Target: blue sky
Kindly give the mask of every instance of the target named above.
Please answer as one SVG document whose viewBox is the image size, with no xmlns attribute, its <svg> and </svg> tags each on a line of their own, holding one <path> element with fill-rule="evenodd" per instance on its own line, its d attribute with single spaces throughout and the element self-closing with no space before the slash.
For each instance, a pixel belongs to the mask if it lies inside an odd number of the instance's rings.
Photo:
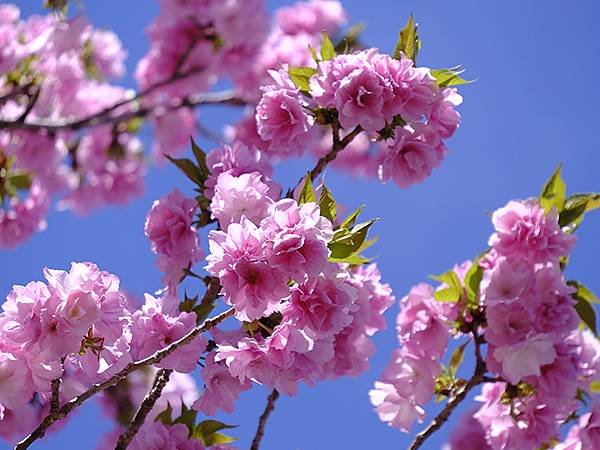
<svg viewBox="0 0 600 450">
<path fill-rule="evenodd" d="M 570 192 L 600 191 L 600 151 L 598 142 L 600 91 L 600 33 L 597 26 L 600 4 L 592 0 L 532 2 L 509 0 L 494 2 L 467 0 L 456 2 L 404 0 L 344 1 L 353 22 L 366 22 L 365 41 L 389 52 L 410 11 L 416 15 L 423 44 L 419 64 L 433 67 L 466 66 L 468 77 L 479 81 L 462 89 L 465 101 L 460 108 L 464 123 L 449 144 L 450 150 L 442 166 L 424 183 L 404 190 L 372 180 L 356 180 L 330 170 L 326 176 L 337 200 L 351 207 L 366 203 L 365 216 L 382 217 L 373 230 L 381 239 L 374 251 L 385 279 L 400 299 L 413 284 L 426 280 L 428 274 L 439 273 L 482 250 L 491 231 L 489 213 L 513 198 L 532 197 L 559 162 L 564 162 L 563 172 Z M 144 217 L 153 200 L 176 187 L 191 193 L 191 186 L 172 168 L 150 170 L 145 195 L 126 207 L 108 207 L 83 218 L 63 213 L 51 213 L 47 230 L 15 250 L 0 252 L 0 292 L 4 297 L 12 285 L 40 279 L 43 266 L 67 269 L 71 261 L 94 261 L 102 268 L 120 276 L 124 286 L 137 295 L 160 288 L 160 277 L 143 231 Z M 359 377 L 323 383 L 313 388 L 303 387 L 295 398 L 281 398 L 268 426 L 262 450 L 324 450 L 401 449 L 407 446 L 411 438 L 379 422 L 368 401 L 367 394 L 396 344 L 393 325 L 397 306 L 386 314 L 390 328 L 375 338 L 378 349 L 370 371 Z M 129 52 L 129 74 L 149 46 L 143 30 L 158 11 L 154 0 L 136 1 L 86 1 L 84 10 L 94 24 L 115 30 Z M 578 234 L 579 240 L 567 273 L 600 294 L 600 280 L 597 257 L 600 253 L 600 212 L 588 215 Z M 91 449 L 110 425 L 98 420 L 98 408 L 89 404 L 60 431 L 34 446 L 40 449 Z M 235 434 L 241 438 L 240 447 L 246 449 L 269 392 L 258 387 L 242 396 L 238 411 L 226 421 L 240 425 Z M 218 129 L 235 113 L 223 107 L 199 111 L 206 127 Z M 276 176 L 285 186 L 298 179 L 311 162 L 285 166 Z M 41 0 L 16 1 L 25 16 L 40 9 Z M 438 449 L 449 431 L 449 425 L 428 442 L 425 449 Z M 269 8 L 291 3 L 269 0 Z"/>
</svg>

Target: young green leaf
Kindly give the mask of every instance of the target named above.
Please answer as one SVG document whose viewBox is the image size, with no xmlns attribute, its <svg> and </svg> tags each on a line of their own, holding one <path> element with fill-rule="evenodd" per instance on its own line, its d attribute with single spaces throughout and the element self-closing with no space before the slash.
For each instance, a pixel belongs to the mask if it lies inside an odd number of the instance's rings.
<svg viewBox="0 0 600 450">
<path fill-rule="evenodd" d="M 467 291 L 468 299 L 473 302 L 476 301 L 479 294 L 479 287 L 481 280 L 483 276 L 483 268 L 479 266 L 479 262 L 480 258 L 476 258 L 471 265 L 471 266 L 465 275 L 464 283 Z"/>
<path fill-rule="evenodd" d="M 209 177 L 211 172 L 206 162 L 206 155 L 204 151 L 199 147 L 192 137 L 190 137 L 191 141 L 192 149 L 194 156 L 197 162 L 198 166 L 205 179 Z"/>
<path fill-rule="evenodd" d="M 219 432 L 224 429 L 236 428 L 236 426 L 224 424 L 224 423 L 214 420 L 205 420 L 197 425 L 193 431 L 192 436 L 193 438 L 200 439 L 205 446 L 210 446 L 229 443 L 235 441 L 236 439 L 228 436 Z"/>
<path fill-rule="evenodd" d="M 592 305 L 586 300 L 582 298 L 579 298 L 575 308 L 579 316 L 584 324 L 593 331 L 594 334 L 597 334 L 596 325 L 596 314 L 594 309 Z"/>
<path fill-rule="evenodd" d="M 455 66 L 457 67 L 450 68 L 434 69 L 430 71 L 431 75 L 435 78 L 437 85 L 441 88 L 445 87 L 462 85 L 469 84 L 474 82 L 474 80 L 466 80 L 460 76 L 465 70 L 460 66 Z"/>
<path fill-rule="evenodd" d="M 462 283 L 460 279 L 454 270 L 450 270 L 438 276 L 431 276 L 429 277 L 441 283 L 445 283 L 449 287 L 453 288 L 459 291 L 462 291 Z"/>
<path fill-rule="evenodd" d="M 13 172 L 8 176 L 7 181 L 10 185 L 16 189 L 28 189 L 31 185 L 31 179 L 28 173 L 24 172 Z"/>
<path fill-rule="evenodd" d="M 455 303 L 459 301 L 461 296 L 461 290 L 451 287 L 450 288 L 446 288 L 438 290 L 434 293 L 434 298 L 441 302 L 450 302 Z"/>
<path fill-rule="evenodd" d="M 204 184 L 205 179 L 201 171 L 191 160 L 187 159 L 176 159 L 166 154 L 164 155 L 167 159 L 174 164 L 192 181 L 197 185 L 202 188 Z"/>
<path fill-rule="evenodd" d="M 405 27 L 400 31 L 398 40 L 393 53 L 393 57 L 396 59 L 400 59 L 402 53 L 408 58 L 415 61 L 418 53 L 421 47 L 421 43 L 417 31 L 417 25 L 415 24 L 413 15 L 411 14 Z"/>
<path fill-rule="evenodd" d="M 587 287 L 581 283 L 574 280 L 570 280 L 566 282 L 570 286 L 574 287 L 576 290 L 572 295 L 573 298 L 577 300 L 582 299 L 587 301 L 590 303 L 600 304 L 600 301 L 594 293 Z"/>
<path fill-rule="evenodd" d="M 172 425 L 173 421 L 172 417 L 173 409 L 169 402 L 166 409 L 156 416 L 155 421 L 159 421 L 166 425 Z"/>
<path fill-rule="evenodd" d="M 311 178 L 309 173 L 307 173 L 302 189 L 300 194 L 298 203 L 302 204 L 312 202 L 317 202 L 316 195 L 313 187 Z"/>
<path fill-rule="evenodd" d="M 465 347 L 468 345 L 469 341 L 467 341 L 455 349 L 452 354 L 449 361 L 449 369 L 452 376 L 454 378 L 458 370 L 464 359 L 464 355 Z"/>
<path fill-rule="evenodd" d="M 592 210 L 600 208 L 600 193 L 584 193 L 582 194 L 575 194 L 568 197 L 565 201 L 565 208 L 567 208 L 585 201 L 586 205 L 586 212 L 592 211 Z"/>
<path fill-rule="evenodd" d="M 310 78 L 317 73 L 316 69 L 309 67 L 292 67 L 288 69 L 288 73 L 292 81 L 299 90 L 303 92 L 310 92 Z"/>
<path fill-rule="evenodd" d="M 561 164 L 559 164 L 552 175 L 544 185 L 540 195 L 540 203 L 546 212 L 550 211 L 552 207 L 555 207 L 559 213 L 563 210 L 566 196 L 566 185 L 561 176 Z"/>
<path fill-rule="evenodd" d="M 366 205 L 362 205 L 354 211 L 340 224 L 340 228 L 349 228 L 353 226 L 355 224 L 356 220 L 361 212 L 365 206 Z"/>
<path fill-rule="evenodd" d="M 173 424 L 184 424 L 188 428 L 190 435 L 193 434 L 196 427 L 195 423 L 198 411 L 187 407 L 183 401 L 182 403 L 182 408 L 180 416 L 174 420 Z"/>
<path fill-rule="evenodd" d="M 319 204 L 321 216 L 327 218 L 330 222 L 334 223 L 336 218 L 337 208 L 335 201 L 331 193 L 327 187 L 323 184 L 320 195 Z"/>
<path fill-rule="evenodd" d="M 336 52 L 334 46 L 327 33 L 323 31 L 323 40 L 322 40 L 320 53 L 323 61 L 327 61 L 334 58 L 336 56 Z"/>
</svg>

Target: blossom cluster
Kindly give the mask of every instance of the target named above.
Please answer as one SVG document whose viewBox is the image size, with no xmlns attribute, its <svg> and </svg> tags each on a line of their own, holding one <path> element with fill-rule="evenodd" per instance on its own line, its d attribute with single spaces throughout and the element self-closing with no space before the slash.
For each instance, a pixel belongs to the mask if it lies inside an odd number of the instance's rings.
<svg viewBox="0 0 600 450">
<path fill-rule="evenodd" d="M 93 383 L 108 379 L 131 362 L 148 356 L 189 332 L 196 324 L 196 314 L 178 311 L 178 300 L 160 299 L 147 295 L 145 305 L 135 312 L 127 297 L 120 289 L 118 278 L 90 263 L 73 263 L 70 272 L 48 269 L 44 271 L 46 283 L 32 282 L 24 286 L 14 286 L 3 305 L 3 311 L 0 315 L 0 371 L 3 382 L 0 388 L 0 435 L 11 442 L 30 432 L 48 411 L 51 398 L 51 381 L 61 378 L 59 401 L 63 403 L 77 396 Z M 190 345 L 177 350 L 161 361 L 157 366 L 176 370 L 182 373 L 193 371 L 202 352 L 206 346 L 206 340 L 200 336 Z"/>
<path fill-rule="evenodd" d="M 340 164 L 363 174 L 376 175 L 383 181 L 391 179 L 399 186 L 404 187 L 423 181 L 441 162 L 446 152 L 444 141 L 453 135 L 459 125 L 460 117 L 454 108 L 463 101 L 455 88 L 439 87 L 429 68 L 415 68 L 413 61 L 402 55 L 397 60 L 372 48 L 353 53 L 339 55 L 319 63 L 317 69 L 303 68 L 311 73 L 308 90 L 304 91 L 293 80 L 293 68 L 284 67 L 277 72 L 270 71 L 274 84 L 262 87 L 263 95 L 256 109 L 257 130 L 261 139 L 268 144 L 261 147 L 268 154 L 283 157 L 301 153 L 314 147 L 319 155 L 319 141 L 324 131 L 315 125 L 337 121 L 345 134 L 356 128 L 364 132 L 367 138 L 380 141 L 373 150 L 364 140 L 354 147 L 345 160 L 340 158 Z"/>
<path fill-rule="evenodd" d="M 141 146 L 136 137 L 126 132 L 117 134 L 110 126 L 103 126 L 82 137 L 70 129 L 26 128 L 28 123 L 52 123 L 63 120 L 74 122 L 94 114 L 125 99 L 128 94 L 126 90 L 108 82 L 123 75 L 126 53 L 114 33 L 92 27 L 82 15 L 68 21 L 55 14 L 21 19 L 18 7 L 4 3 L 0 8 L 0 38 L 1 42 L 0 87 L 0 121 L 23 126 L 4 127 L 0 133 L 0 198 L 9 199 L 0 210 L 0 247 L 11 247 L 23 241 L 35 231 L 43 229 L 51 195 L 61 192 L 67 193 L 61 207 L 83 211 L 102 203 L 123 203 L 141 191 L 144 170 L 140 156 Z"/>
<path fill-rule="evenodd" d="M 394 353 L 392 360 L 371 393 L 371 399 L 381 420 L 408 433 L 414 420 L 424 420 L 423 406 L 434 394 L 451 396 L 456 367 L 444 368 L 442 364 L 450 336 L 459 337 L 472 332 L 479 353 L 484 342 L 487 354 L 476 356 L 494 381 L 483 383 L 481 394 L 476 399 L 479 404 L 451 439 L 450 448 L 505 450 L 552 446 L 560 436 L 560 426 L 579 411 L 582 395 L 593 397 L 592 383 L 600 378 L 600 343 L 591 331 L 579 328 L 580 320 L 576 307 L 576 286 L 565 281 L 561 264 L 573 249 L 575 237 L 559 225 L 558 210 L 554 207 L 545 211 L 537 198 L 522 201 L 512 201 L 491 216 L 495 231 L 489 239 L 490 248 L 473 269 L 482 271 L 477 297 L 469 299 L 466 272 L 475 273 L 466 265 L 457 267 L 454 272 L 459 283 L 460 295 L 448 303 L 444 302 L 443 290 L 448 290 L 447 283 L 437 289 L 425 284 L 416 286 L 400 303 L 402 309 L 398 317 L 398 336 L 402 347 Z M 591 429 L 595 412 L 581 417 L 581 423 L 572 433 L 574 441 Z M 577 445 L 565 444 L 556 448 L 596 448 L 582 446 L 583 437 Z"/>
</svg>

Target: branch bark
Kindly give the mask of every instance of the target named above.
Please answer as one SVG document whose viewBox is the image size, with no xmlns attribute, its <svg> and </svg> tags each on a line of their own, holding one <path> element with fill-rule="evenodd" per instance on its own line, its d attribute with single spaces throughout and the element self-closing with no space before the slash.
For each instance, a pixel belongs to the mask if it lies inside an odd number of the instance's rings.
<svg viewBox="0 0 600 450">
<path fill-rule="evenodd" d="M 125 450 L 131 441 L 144 423 L 148 415 L 161 395 L 164 388 L 168 382 L 170 376 L 173 371 L 170 369 L 160 369 L 157 373 L 152 386 L 142 402 L 135 416 L 127 428 L 120 436 L 115 447 L 115 450 Z"/>
<path fill-rule="evenodd" d="M 439 429 L 449 418 L 458 405 L 463 401 L 471 390 L 478 385 L 484 382 L 486 370 L 487 370 L 485 362 L 482 357 L 481 347 L 484 338 L 473 331 L 476 356 L 476 364 L 474 372 L 472 376 L 464 387 L 454 396 L 449 400 L 443 409 L 431 422 L 424 430 L 417 435 L 408 450 L 418 450 L 432 434 Z"/>
<path fill-rule="evenodd" d="M 340 126 L 336 119 L 332 124 L 332 134 L 333 138 L 332 149 L 326 154 L 319 159 L 315 167 L 310 172 L 310 176 L 313 181 L 320 175 L 329 163 L 336 159 L 337 155 L 350 144 L 355 137 L 361 132 L 363 131 L 362 127 L 358 126 L 354 128 L 351 132 L 342 139 L 340 137 Z"/>
<path fill-rule="evenodd" d="M 264 435 L 265 426 L 268 419 L 275 407 L 275 403 L 279 397 L 279 393 L 275 388 L 268 397 L 267 404 L 263 413 L 260 417 L 258 427 L 250 448 L 250 450 L 259 450 L 260 444 L 262 439 Z"/>
<path fill-rule="evenodd" d="M 194 328 L 184 336 L 166 347 L 143 359 L 129 364 L 116 374 L 104 382 L 95 384 L 81 394 L 66 403 L 56 411 L 48 414 L 34 431 L 15 446 L 13 450 L 23 450 L 28 448 L 34 442 L 44 436 L 49 427 L 57 421 L 65 417 L 75 409 L 82 405 L 85 401 L 100 392 L 116 384 L 133 372 L 143 367 L 155 364 L 161 361 L 180 347 L 189 343 L 198 335 L 212 328 L 233 315 L 235 311 L 233 307 L 220 314 L 212 318 L 207 319 L 200 325 Z"/>
</svg>

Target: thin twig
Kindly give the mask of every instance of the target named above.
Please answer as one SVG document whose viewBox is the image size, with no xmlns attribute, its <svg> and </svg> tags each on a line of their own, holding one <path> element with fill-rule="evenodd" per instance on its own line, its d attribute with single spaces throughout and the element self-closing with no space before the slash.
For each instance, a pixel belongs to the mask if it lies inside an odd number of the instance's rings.
<svg viewBox="0 0 600 450">
<path fill-rule="evenodd" d="M 342 139 L 340 139 L 340 129 L 337 120 L 332 123 L 332 134 L 333 138 L 332 149 L 326 154 L 319 159 L 315 167 L 310 172 L 310 176 L 313 181 L 320 175 L 328 164 L 333 161 L 342 150 L 346 148 L 359 133 L 363 131 L 362 127 L 358 126 L 354 128 L 351 132 Z"/>
<path fill-rule="evenodd" d="M 157 373 L 152 386 L 142 402 L 135 416 L 125 431 L 120 436 L 115 447 L 115 450 L 125 450 L 131 441 L 144 423 L 148 415 L 161 395 L 164 388 L 168 382 L 172 371 L 171 369 L 160 369 Z"/>
<path fill-rule="evenodd" d="M 60 377 L 51 381 L 51 392 L 50 409 L 50 413 L 53 414 L 57 413 L 60 407 L 60 396 L 59 398 L 60 391 L 61 379 Z"/>
<path fill-rule="evenodd" d="M 474 332 L 473 333 L 477 360 L 474 372 L 472 376 L 461 390 L 449 400 L 443 409 L 431 422 L 424 430 L 417 435 L 408 450 L 418 450 L 430 436 L 441 427 L 449 418 L 458 405 L 464 400 L 469 392 L 475 387 L 483 382 L 486 371 L 486 365 L 481 353 L 481 346 L 484 342 L 483 337 Z"/>
<path fill-rule="evenodd" d="M 265 426 L 268 419 L 275 407 L 275 403 L 279 397 L 279 393 L 275 388 L 268 397 L 266 406 L 264 411 L 260 417 L 258 427 L 250 448 L 250 450 L 259 450 L 260 444 L 262 439 L 264 435 Z"/>
<path fill-rule="evenodd" d="M 153 354 L 139 361 L 129 363 L 126 367 L 110 378 L 102 383 L 95 384 L 81 394 L 66 403 L 54 413 L 50 412 L 33 432 L 16 445 L 14 450 L 22 450 L 26 449 L 34 442 L 43 437 L 45 433 L 52 424 L 66 416 L 75 409 L 80 406 L 87 400 L 96 394 L 116 384 L 133 372 L 143 367 L 158 363 L 182 346 L 192 342 L 196 336 L 214 327 L 230 316 L 234 315 L 235 309 L 233 307 L 212 318 L 207 319 L 200 325 L 194 328 L 184 336 L 166 347 L 157 351 Z"/>
</svg>

